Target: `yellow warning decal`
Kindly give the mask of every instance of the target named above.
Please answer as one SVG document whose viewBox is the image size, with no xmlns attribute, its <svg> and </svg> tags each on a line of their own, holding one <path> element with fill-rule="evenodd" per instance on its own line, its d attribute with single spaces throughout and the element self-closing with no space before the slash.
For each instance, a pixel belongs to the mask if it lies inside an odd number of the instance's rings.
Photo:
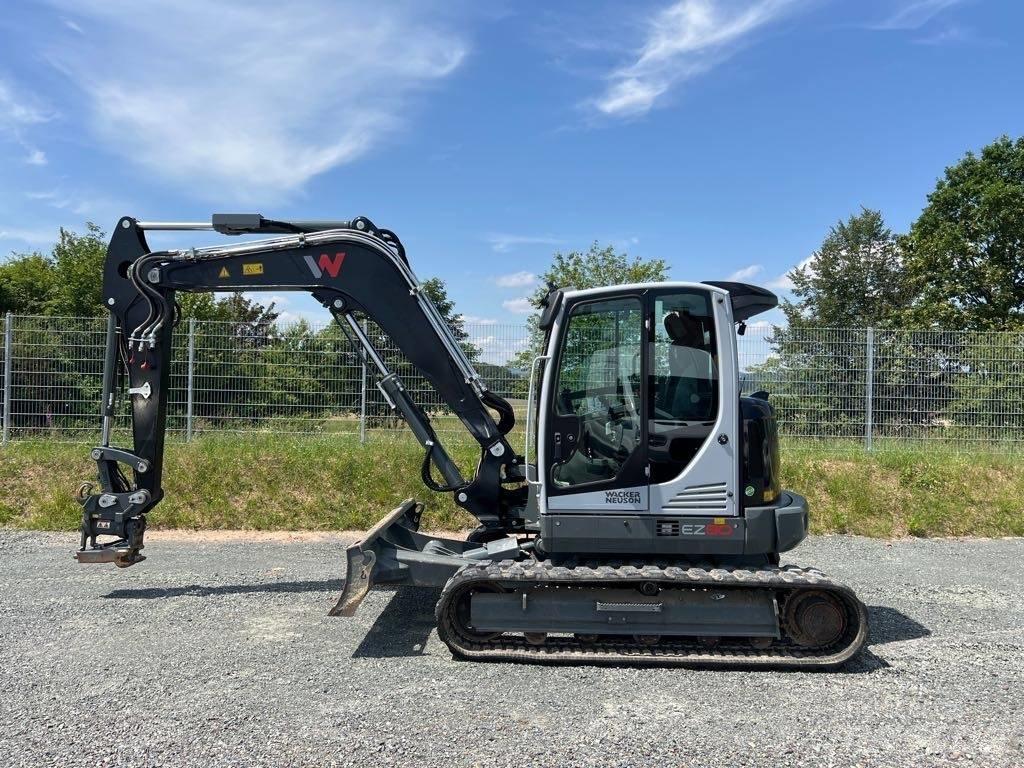
<svg viewBox="0 0 1024 768">
<path fill-rule="evenodd" d="M 226 267 L 222 267 L 219 273 L 219 278 L 226 278 L 230 277 L 229 271 Z"/>
<path fill-rule="evenodd" d="M 714 524 L 720 525 L 725 523 L 725 518 L 723 517 L 717 517 L 715 518 L 714 519 Z"/>
<path fill-rule="evenodd" d="M 262 263 L 244 263 L 242 266 L 244 276 L 262 275 L 264 272 L 264 268 Z"/>
</svg>

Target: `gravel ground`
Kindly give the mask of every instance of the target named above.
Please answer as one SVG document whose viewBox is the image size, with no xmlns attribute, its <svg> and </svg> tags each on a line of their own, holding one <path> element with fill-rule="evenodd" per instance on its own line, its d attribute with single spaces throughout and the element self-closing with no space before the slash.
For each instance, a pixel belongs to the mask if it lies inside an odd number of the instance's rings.
<svg viewBox="0 0 1024 768">
<path fill-rule="evenodd" d="M 1024 764 L 1024 540 L 883 542 L 847 537 L 811 538 L 793 560 L 817 566 L 853 586 L 870 608 L 872 636 L 867 653 L 840 674 L 478 664 L 454 661 L 432 630 L 435 589 L 373 590 L 353 620 L 325 616 L 341 588 L 343 537 L 147 535 L 149 561 L 126 570 L 72 562 L 73 536 L 0 530 L 0 648 L 6 663 L 0 695 L 0 761 L 4 766 L 187 765 L 644 766 L 1018 766 Z"/>
</svg>

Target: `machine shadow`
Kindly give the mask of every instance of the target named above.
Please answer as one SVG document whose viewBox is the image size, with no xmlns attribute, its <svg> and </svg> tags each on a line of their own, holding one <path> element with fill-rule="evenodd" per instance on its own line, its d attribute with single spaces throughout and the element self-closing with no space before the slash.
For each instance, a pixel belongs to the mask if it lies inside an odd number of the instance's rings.
<svg viewBox="0 0 1024 768">
<path fill-rule="evenodd" d="M 423 654 L 430 634 L 435 628 L 434 607 L 441 595 L 441 588 L 435 587 L 404 586 L 393 590 L 393 597 L 378 616 L 360 644 L 353 653 L 353 658 L 382 658 L 416 656 Z"/>
<path fill-rule="evenodd" d="M 258 593 L 284 593 L 333 592 L 339 594 L 344 587 L 345 579 L 330 579 L 328 580 L 312 580 L 212 586 L 208 585 L 189 585 L 177 587 L 124 588 L 112 590 L 102 597 L 105 599 L 155 599 L 187 596 L 198 597 Z"/>
<path fill-rule="evenodd" d="M 869 636 L 867 646 L 873 646 L 925 637 L 932 634 L 930 629 L 898 610 L 888 606 L 868 606 Z"/>
<path fill-rule="evenodd" d="M 435 626 L 434 607 L 440 596 L 441 588 L 405 586 L 399 589 L 380 586 L 373 591 L 392 593 L 392 598 L 377 618 L 353 654 L 353 658 L 383 658 L 422 655 L 428 638 Z M 345 584 L 345 579 L 329 579 L 211 586 L 207 585 L 187 585 L 175 587 L 120 588 L 103 595 L 103 599 L 122 600 L 151 600 L 180 597 L 203 597 L 260 593 L 292 593 L 325 592 L 340 596 Z"/>
<path fill-rule="evenodd" d="M 911 640 L 931 635 L 931 630 L 895 608 L 875 605 L 867 606 L 869 633 L 865 646 L 859 655 L 845 664 L 838 672 L 842 674 L 868 673 L 882 669 L 890 668 L 890 664 L 872 651 L 874 647 L 890 643 Z"/>
<path fill-rule="evenodd" d="M 440 597 L 441 589 L 432 587 L 404 587 L 391 589 L 393 596 L 353 654 L 353 658 L 377 658 L 402 657 L 422 655 L 430 634 L 435 628 L 434 606 Z M 863 674 L 890 667 L 889 663 L 872 652 L 872 646 L 924 637 L 932 634 L 928 628 L 894 608 L 886 606 L 868 606 L 870 631 L 868 641 L 859 655 L 835 672 L 842 674 Z M 588 663 L 581 666 L 601 666 Z M 738 665 L 737 669 L 751 669 Z"/>
</svg>

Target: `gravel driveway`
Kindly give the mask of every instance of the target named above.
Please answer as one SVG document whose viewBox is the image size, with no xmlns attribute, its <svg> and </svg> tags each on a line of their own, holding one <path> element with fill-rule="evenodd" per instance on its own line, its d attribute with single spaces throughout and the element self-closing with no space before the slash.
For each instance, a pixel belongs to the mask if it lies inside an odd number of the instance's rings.
<svg viewBox="0 0 1024 768">
<path fill-rule="evenodd" d="M 883 542 L 847 537 L 812 538 L 798 549 L 793 561 L 817 566 L 853 586 L 869 608 L 873 631 L 868 652 L 840 674 L 475 664 L 454 661 L 433 630 L 434 589 L 373 590 L 353 620 L 325 616 L 341 588 L 344 536 L 147 535 L 147 561 L 130 569 L 77 565 L 71 558 L 74 536 L 0 531 L 0 646 L 5 664 L 0 693 L 0 763 L 6 766 L 185 765 L 210 766 L 313 765 L 518 766 L 905 766 L 956 765 L 1017 766 L 1024 764 L 1024 540 Z"/>
</svg>

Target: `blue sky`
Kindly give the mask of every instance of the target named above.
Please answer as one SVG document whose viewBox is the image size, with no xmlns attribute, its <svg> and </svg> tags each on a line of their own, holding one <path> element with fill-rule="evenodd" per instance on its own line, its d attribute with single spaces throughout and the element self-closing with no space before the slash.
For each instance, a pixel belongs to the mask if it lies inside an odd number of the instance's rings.
<svg viewBox="0 0 1024 768">
<path fill-rule="evenodd" d="M 255 211 L 278 218 L 347 218 L 360 213 L 400 233 L 419 277 L 441 276 L 461 311 L 473 322 L 523 322 L 524 300 L 555 249 L 586 248 L 594 239 L 642 256 L 666 258 L 676 280 L 738 277 L 786 292 L 785 272 L 812 254 L 831 224 L 865 206 L 880 208 L 896 231 L 912 222 L 944 167 L 1000 135 L 1024 134 L 1024 4 L 1013 0 L 671 0 L 632 2 L 295 2 L 164 0 L 8 0 L 0 31 L 0 253 L 50 247 L 60 226 L 79 228 L 89 219 L 109 229 L 121 214 L 153 219 L 203 220 L 213 211 Z M 281 307 L 287 316 L 320 316 L 311 300 L 290 295 Z M 210 237 L 188 235 L 154 244 L 204 244 Z"/>
</svg>

